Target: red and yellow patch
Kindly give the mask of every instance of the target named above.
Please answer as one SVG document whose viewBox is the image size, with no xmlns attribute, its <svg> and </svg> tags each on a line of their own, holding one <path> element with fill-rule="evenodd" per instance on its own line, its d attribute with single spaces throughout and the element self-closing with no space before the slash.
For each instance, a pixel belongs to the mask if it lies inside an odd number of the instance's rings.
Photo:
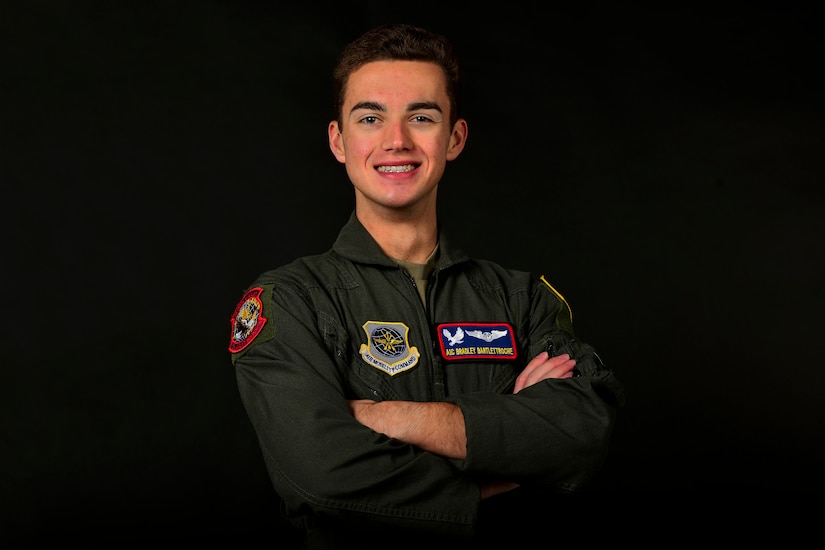
<svg viewBox="0 0 825 550">
<path fill-rule="evenodd" d="M 252 343 L 256 336 L 260 333 L 267 321 L 263 314 L 263 305 L 260 297 L 264 288 L 254 287 L 246 292 L 234 310 L 231 320 L 231 334 L 228 350 L 233 353 L 239 352 Z"/>
</svg>

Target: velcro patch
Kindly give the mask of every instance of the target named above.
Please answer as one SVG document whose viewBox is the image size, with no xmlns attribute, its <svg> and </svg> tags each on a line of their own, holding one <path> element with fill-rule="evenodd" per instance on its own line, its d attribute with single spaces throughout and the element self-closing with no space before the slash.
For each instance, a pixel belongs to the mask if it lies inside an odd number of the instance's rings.
<svg viewBox="0 0 825 550">
<path fill-rule="evenodd" d="M 359 352 L 366 363 L 392 376 L 416 366 L 421 355 L 416 346 L 411 346 L 408 341 L 409 327 L 403 323 L 399 322 L 367 321 L 362 327 L 366 334 L 368 343 L 361 345 Z"/>
<path fill-rule="evenodd" d="M 462 360 L 494 359 L 501 360 L 514 360 L 518 355 L 513 328 L 509 323 L 445 323 L 437 326 L 442 357 L 447 361 Z"/>
<path fill-rule="evenodd" d="M 233 353 L 239 352 L 251 344 L 263 328 L 267 321 L 263 314 L 263 305 L 260 297 L 264 288 L 255 287 L 248 290 L 241 299 L 234 311 L 231 320 L 231 334 L 228 350 Z"/>
</svg>

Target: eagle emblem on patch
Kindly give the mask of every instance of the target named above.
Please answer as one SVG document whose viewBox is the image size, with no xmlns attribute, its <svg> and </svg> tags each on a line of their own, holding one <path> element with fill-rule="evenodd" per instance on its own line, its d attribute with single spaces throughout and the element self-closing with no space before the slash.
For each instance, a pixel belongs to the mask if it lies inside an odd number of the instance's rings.
<svg viewBox="0 0 825 550">
<path fill-rule="evenodd" d="M 500 360 L 514 360 L 518 355 L 512 326 L 507 323 L 446 323 L 438 325 L 437 330 L 443 359 L 450 361 L 461 360 L 495 359 Z"/>
<path fill-rule="evenodd" d="M 246 292 L 234 310 L 231 320 L 231 335 L 229 347 L 230 352 L 237 353 L 249 345 L 261 331 L 267 320 L 262 314 L 263 308 L 260 296 L 264 289 L 256 287 Z"/>
<path fill-rule="evenodd" d="M 363 360 L 370 365 L 383 371 L 391 376 L 410 369 L 418 363 L 420 353 L 416 346 L 410 346 L 408 340 L 409 327 L 402 323 L 396 322 L 368 321 L 362 326 L 367 336 L 367 344 L 362 344 L 359 352 Z"/>
</svg>

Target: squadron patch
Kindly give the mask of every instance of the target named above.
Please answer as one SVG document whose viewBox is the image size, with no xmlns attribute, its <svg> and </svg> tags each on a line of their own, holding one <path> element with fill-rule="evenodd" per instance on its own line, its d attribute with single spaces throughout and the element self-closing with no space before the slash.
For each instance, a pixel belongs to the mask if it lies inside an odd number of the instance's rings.
<svg viewBox="0 0 825 550">
<path fill-rule="evenodd" d="M 229 346 L 229 351 L 233 353 L 239 352 L 248 346 L 262 330 L 267 320 L 262 314 L 263 306 L 260 298 L 263 288 L 255 287 L 246 292 L 235 309 L 231 319 L 231 334 Z"/>
<path fill-rule="evenodd" d="M 417 347 L 409 345 L 408 340 L 409 327 L 402 323 L 394 322 L 368 321 L 362 326 L 367 336 L 368 344 L 362 344 L 359 352 L 365 362 L 374 367 L 392 376 L 409 369 L 416 365 L 420 356 Z"/>
<path fill-rule="evenodd" d="M 438 325 L 437 329 L 443 359 L 450 361 L 463 360 L 493 359 L 502 360 L 514 360 L 518 355 L 512 325 L 505 323 L 447 323 Z"/>
</svg>

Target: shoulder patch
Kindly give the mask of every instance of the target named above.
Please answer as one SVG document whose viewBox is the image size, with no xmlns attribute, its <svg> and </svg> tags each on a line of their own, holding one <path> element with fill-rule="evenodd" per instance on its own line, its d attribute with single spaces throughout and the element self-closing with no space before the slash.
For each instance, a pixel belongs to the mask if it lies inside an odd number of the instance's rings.
<svg viewBox="0 0 825 550">
<path fill-rule="evenodd" d="M 409 327 L 403 323 L 397 322 L 368 321 L 362 327 L 366 334 L 368 343 L 361 345 L 359 352 L 366 363 L 392 376 L 409 369 L 416 365 L 420 356 L 417 347 L 409 345 L 408 338 Z"/>
<path fill-rule="evenodd" d="M 263 315 L 263 305 L 260 297 L 263 291 L 262 287 L 255 287 L 248 290 L 241 299 L 234 311 L 231 320 L 231 334 L 228 348 L 230 352 L 235 353 L 240 352 L 253 342 L 268 321 Z"/>
<path fill-rule="evenodd" d="M 499 360 L 514 360 L 518 355 L 513 328 L 509 323 L 446 323 L 436 326 L 440 344 L 442 357 L 447 361 L 462 360 L 494 359 Z"/>
</svg>

